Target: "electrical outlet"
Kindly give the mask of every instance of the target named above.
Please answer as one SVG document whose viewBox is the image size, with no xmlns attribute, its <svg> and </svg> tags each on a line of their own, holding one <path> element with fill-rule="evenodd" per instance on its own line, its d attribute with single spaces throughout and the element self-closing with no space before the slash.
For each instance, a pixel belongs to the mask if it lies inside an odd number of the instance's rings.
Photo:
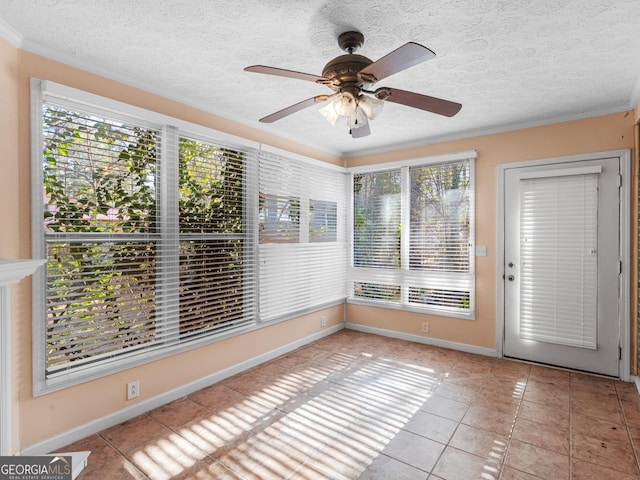
<svg viewBox="0 0 640 480">
<path fill-rule="evenodd" d="M 326 326 L 326 315 L 322 315 L 320 324 L 321 328 L 325 328 Z"/>
<path fill-rule="evenodd" d="M 429 331 L 429 323 L 427 322 L 422 322 L 422 329 L 421 329 L 423 333 L 428 333 Z"/>
<path fill-rule="evenodd" d="M 135 398 L 139 396 L 139 382 L 140 381 L 137 380 L 130 382 L 127 385 L 127 400 L 130 400 Z"/>
</svg>

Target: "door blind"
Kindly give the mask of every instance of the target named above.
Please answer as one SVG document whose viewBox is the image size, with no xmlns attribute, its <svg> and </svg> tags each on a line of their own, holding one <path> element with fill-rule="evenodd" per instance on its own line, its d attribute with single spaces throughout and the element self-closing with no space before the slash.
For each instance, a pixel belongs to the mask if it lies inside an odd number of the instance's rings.
<svg viewBox="0 0 640 480">
<path fill-rule="evenodd" d="M 597 266 L 598 254 L 597 236 L 598 174 L 565 175 L 521 179 L 520 217 L 520 283 L 520 338 L 591 349 L 597 349 Z"/>
</svg>

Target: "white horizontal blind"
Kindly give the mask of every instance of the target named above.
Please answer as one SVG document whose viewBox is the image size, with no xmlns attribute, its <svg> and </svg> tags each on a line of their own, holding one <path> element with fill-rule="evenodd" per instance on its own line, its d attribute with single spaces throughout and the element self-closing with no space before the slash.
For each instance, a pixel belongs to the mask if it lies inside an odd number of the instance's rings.
<svg viewBox="0 0 640 480">
<path fill-rule="evenodd" d="M 386 172 L 355 175 L 353 180 L 354 190 L 354 241 L 353 262 L 355 267 L 368 268 L 400 268 L 401 198 L 401 170 L 395 170 Z"/>
<path fill-rule="evenodd" d="M 441 314 L 472 317 L 474 308 L 473 225 L 474 219 L 473 171 L 471 159 L 438 163 L 412 164 L 398 169 L 353 174 L 353 248 L 352 267 L 349 272 L 350 299 L 357 301 L 373 301 L 401 308 L 406 307 L 428 310 Z"/>
<path fill-rule="evenodd" d="M 368 270 L 361 278 L 352 276 L 352 285 L 353 295 L 359 298 L 396 303 L 400 301 L 401 287 L 397 278 L 385 276 L 385 272 L 391 270 L 399 270 L 401 266 L 402 179 L 401 169 L 382 172 L 357 174 L 353 178 L 353 267 L 361 271 Z"/>
<path fill-rule="evenodd" d="M 410 191 L 409 270 L 429 273 L 426 277 L 422 275 L 421 282 L 409 283 L 409 302 L 437 307 L 469 310 L 471 306 L 471 290 L 473 283 L 471 235 L 472 211 L 470 162 L 464 161 L 410 168 Z"/>
<path fill-rule="evenodd" d="M 48 375 L 78 365 L 124 352 L 142 349 L 156 341 L 156 271 L 159 237 L 157 190 L 157 158 L 161 152 L 160 130 L 135 126 L 46 103 L 43 109 L 44 156 L 42 165 L 44 180 L 42 196 L 44 206 L 43 227 L 47 259 L 46 371 Z"/>
<path fill-rule="evenodd" d="M 345 222 L 345 196 L 346 174 L 338 170 L 269 153 L 261 152 L 259 166 L 259 292 L 259 309 L 261 322 L 294 315 L 331 303 L 343 301 L 346 295 L 345 265 L 346 261 Z"/>
<path fill-rule="evenodd" d="M 179 137 L 178 156 L 179 161 L 178 172 L 179 290 L 179 327 L 181 340 L 233 329 L 253 322 L 255 315 L 255 251 L 253 241 L 255 220 L 246 212 L 247 197 L 255 188 L 255 183 L 246 177 L 246 152 L 182 135 Z"/>
<path fill-rule="evenodd" d="M 121 369 L 138 358 L 153 359 L 186 344 L 195 344 L 256 322 L 257 289 L 256 247 L 257 187 L 257 151 L 186 133 L 165 125 L 154 125 L 142 119 L 137 123 L 123 114 L 89 113 L 93 108 L 45 96 L 40 121 L 43 154 L 38 160 L 43 185 L 35 210 L 42 220 L 34 235 L 34 254 L 47 257 L 43 319 L 42 348 L 46 351 L 42 365 L 34 365 L 34 373 L 42 389 Z"/>
<path fill-rule="evenodd" d="M 521 279 L 523 286 L 520 301 L 520 338 L 591 349 L 597 348 L 597 230 L 598 174 L 580 174 L 543 178 L 521 179 L 520 232 Z"/>
</svg>

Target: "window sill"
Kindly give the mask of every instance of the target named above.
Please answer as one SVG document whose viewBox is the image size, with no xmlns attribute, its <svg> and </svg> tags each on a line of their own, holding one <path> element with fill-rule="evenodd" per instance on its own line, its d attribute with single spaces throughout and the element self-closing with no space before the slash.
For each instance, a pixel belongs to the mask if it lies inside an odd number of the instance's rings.
<svg viewBox="0 0 640 480">
<path fill-rule="evenodd" d="M 354 298 L 347 298 L 347 302 L 348 304 L 372 307 L 382 308 L 400 311 L 438 316 L 443 317 L 447 317 L 471 321 L 475 320 L 475 311 L 464 312 L 440 308 L 419 307 L 412 305 L 404 305 L 371 300 L 366 300 Z"/>
</svg>

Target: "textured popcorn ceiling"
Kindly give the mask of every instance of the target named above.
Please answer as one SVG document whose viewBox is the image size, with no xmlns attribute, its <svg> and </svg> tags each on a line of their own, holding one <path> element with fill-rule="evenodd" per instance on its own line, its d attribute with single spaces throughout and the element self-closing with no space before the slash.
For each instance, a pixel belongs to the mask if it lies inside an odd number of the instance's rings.
<svg viewBox="0 0 640 480">
<path fill-rule="evenodd" d="M 326 0 L 171 0 L 0 0 L 0 34 L 20 47 L 186 103 L 296 141 L 346 156 L 551 122 L 632 109 L 640 96 L 640 0 Z M 326 62 L 343 53 L 336 44 L 337 34 L 354 28 L 365 35 L 365 46 L 358 52 L 374 60 L 411 40 L 435 50 L 437 58 L 392 76 L 377 84 L 445 98 L 464 105 L 457 117 L 448 118 L 388 102 L 379 117 L 372 122 L 370 137 L 351 139 L 344 124 L 331 127 L 313 107 L 270 125 L 260 124 L 257 119 L 314 95 L 332 92 L 326 87 L 303 81 L 243 72 L 245 65 L 261 64 L 320 75 Z"/>
</svg>

